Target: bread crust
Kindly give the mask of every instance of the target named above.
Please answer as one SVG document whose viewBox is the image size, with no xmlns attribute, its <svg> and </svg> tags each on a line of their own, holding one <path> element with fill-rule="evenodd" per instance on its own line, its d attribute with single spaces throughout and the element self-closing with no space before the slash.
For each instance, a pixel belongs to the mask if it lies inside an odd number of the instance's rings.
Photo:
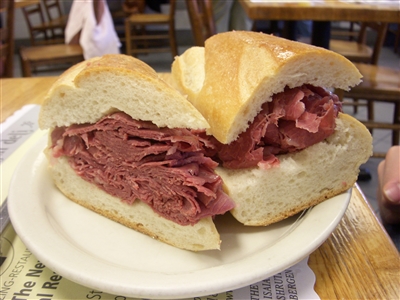
<svg viewBox="0 0 400 300">
<path fill-rule="evenodd" d="M 122 200 L 107 193 L 93 184 L 82 179 L 70 166 L 67 158 L 63 156 L 56 158 L 51 154 L 52 141 L 51 134 L 55 127 L 69 126 L 74 124 L 93 123 L 115 111 L 122 111 L 129 115 L 136 120 L 151 121 L 159 127 L 200 129 L 209 128 L 208 123 L 200 113 L 190 102 L 146 64 L 130 56 L 122 55 L 106 55 L 81 62 L 62 74 L 49 91 L 41 108 L 39 119 L 41 129 L 49 129 L 49 137 L 48 148 L 46 152 L 50 165 L 50 171 L 55 183 L 61 192 L 74 202 L 114 221 L 176 247 L 193 251 L 220 249 L 220 238 L 211 217 L 204 218 L 194 225 L 183 226 L 159 216 L 150 206 L 137 199 L 132 205 L 125 204 Z"/>
<path fill-rule="evenodd" d="M 193 50 L 199 54 L 199 50 L 190 49 L 174 61 L 172 71 L 177 88 L 181 90 L 210 123 L 210 133 L 222 143 L 228 144 L 236 139 L 240 133 L 245 131 L 261 109 L 262 104 L 272 100 L 272 95 L 283 91 L 286 86 L 291 88 L 305 84 L 310 84 L 327 88 L 338 88 L 347 90 L 360 82 L 361 75 L 351 62 L 337 53 L 321 48 L 261 33 L 238 31 L 215 35 L 206 41 L 204 51 L 204 59 L 197 58 L 193 64 Z M 199 75 L 203 71 L 205 75 Z"/>
<path fill-rule="evenodd" d="M 205 129 L 209 127 L 208 123 L 193 105 L 175 89 L 159 77 L 153 69 L 143 62 L 130 56 L 122 55 L 106 55 L 81 62 L 63 73 L 50 89 L 44 100 L 39 117 L 39 125 L 42 130 L 59 126 L 68 126 L 74 124 L 93 123 L 112 112 L 123 111 L 135 119 L 151 121 L 159 127 Z"/>
</svg>

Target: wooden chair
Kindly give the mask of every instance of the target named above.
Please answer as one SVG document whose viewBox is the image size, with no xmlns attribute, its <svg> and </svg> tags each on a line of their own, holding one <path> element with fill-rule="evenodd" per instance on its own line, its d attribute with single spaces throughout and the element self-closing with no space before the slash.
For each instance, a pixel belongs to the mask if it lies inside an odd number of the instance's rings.
<svg viewBox="0 0 400 300">
<path fill-rule="evenodd" d="M 339 96 L 344 99 L 343 103 L 346 105 L 353 105 L 355 108 L 355 112 L 357 112 L 356 108 L 361 105 L 367 105 L 367 120 L 362 121 L 371 132 L 375 129 L 386 129 L 392 131 L 392 145 L 398 145 L 400 132 L 400 71 L 396 69 L 379 66 L 379 57 L 387 31 L 387 23 L 376 23 L 362 23 L 359 40 L 356 42 L 356 46 L 351 49 L 360 51 L 363 55 L 357 56 L 348 52 L 341 52 L 336 49 L 331 49 L 340 53 L 353 61 L 363 77 L 361 84 L 353 88 L 348 92 L 338 92 Z M 385 102 L 394 104 L 393 118 L 386 123 L 375 121 L 374 104 L 378 102 Z M 366 27 L 376 31 L 375 43 L 372 49 L 367 52 L 365 43 Z M 379 157 L 384 157 L 385 153 L 380 153 L 374 152 L 372 156 Z M 360 100 L 366 100 L 366 103 L 360 103 Z"/>
<path fill-rule="evenodd" d="M 386 35 L 388 24 L 383 22 L 362 22 L 358 37 L 356 41 L 341 40 L 331 39 L 329 47 L 333 51 L 339 53 L 354 62 L 361 62 L 370 64 L 377 65 L 379 57 Z M 371 29 L 376 32 L 376 36 L 373 48 L 367 45 L 367 29 Z"/>
<path fill-rule="evenodd" d="M 65 70 L 71 65 L 84 60 L 83 53 L 83 49 L 78 45 L 66 45 L 64 39 L 64 30 L 66 25 L 67 17 L 62 15 L 60 4 L 57 0 L 42 0 L 46 10 L 48 21 L 46 21 L 40 3 L 36 3 L 22 8 L 30 33 L 31 46 L 25 47 L 21 47 L 19 51 L 21 62 L 22 73 L 24 77 L 31 77 L 33 74 L 45 71 Z"/>
<path fill-rule="evenodd" d="M 331 41 L 334 40 L 347 40 L 352 41 L 356 40 L 359 36 L 359 30 L 355 28 L 357 27 L 355 25 L 359 23 L 357 22 L 347 22 L 348 26 L 346 28 L 342 28 L 332 27 L 331 32 Z"/>
<path fill-rule="evenodd" d="M 353 88 L 348 92 L 342 92 L 342 97 L 347 98 L 360 99 L 367 100 L 368 110 L 367 121 L 362 121 L 371 132 L 375 129 L 383 129 L 392 131 L 392 145 L 399 145 L 400 127 L 400 70 L 384 67 L 361 63 L 355 63 L 356 66 L 360 71 L 363 76 L 363 82 L 359 85 Z M 394 105 L 393 114 L 393 119 L 386 122 L 379 122 L 375 121 L 374 108 L 374 103 L 378 102 L 392 103 Z M 385 153 L 374 152 L 372 156 L 379 157 L 384 157 Z"/>
<path fill-rule="evenodd" d="M 344 56 L 353 62 L 377 65 L 382 47 L 386 36 L 388 25 L 387 23 L 379 22 L 361 22 L 358 38 L 355 41 L 330 39 L 330 50 L 338 53 Z M 354 113 L 358 113 L 358 107 L 367 105 L 368 116 L 373 113 L 370 109 L 370 105 L 359 101 L 355 97 L 354 99 L 343 101 L 343 105 L 352 106 Z M 375 39 L 373 47 L 367 46 L 367 35 L 369 29 L 375 32 Z"/>
<path fill-rule="evenodd" d="M 63 70 L 68 68 L 69 66 L 84 60 L 83 51 L 80 45 L 54 44 L 56 45 L 49 45 L 26 47 L 22 47 L 20 50 L 20 54 L 23 77 L 31 77 L 33 73 L 44 71 Z M 44 66 L 48 67 L 43 70 L 38 68 L 43 68 Z"/>
<path fill-rule="evenodd" d="M 67 24 L 59 19 L 46 21 L 42 9 L 40 2 L 26 6 L 22 7 L 22 11 L 27 25 L 30 36 L 30 41 L 31 45 L 57 44 L 64 43 L 64 30 L 66 25 Z M 61 34 L 56 34 L 57 30 L 61 32 Z"/>
<path fill-rule="evenodd" d="M 146 4 L 145 0 L 124 0 L 122 4 L 118 9 L 111 11 L 112 18 L 114 23 L 114 27 L 116 31 L 121 42 L 125 42 L 125 19 L 131 15 L 134 14 L 140 13 L 144 13 L 146 5 Z"/>
<path fill-rule="evenodd" d="M 67 23 L 68 19 L 68 15 L 64 14 L 61 8 L 60 1 L 58 0 L 42 0 L 43 5 L 45 9 L 46 15 L 48 20 L 54 24 L 60 24 L 61 26 L 62 27 L 53 28 L 51 29 L 53 36 L 59 36 L 64 37 L 64 29 Z M 62 32 L 57 32 L 57 28 L 60 31 Z"/>
<path fill-rule="evenodd" d="M 0 43 L 1 61 L 0 72 L 1 78 L 9 77 L 13 77 L 13 67 L 14 45 L 14 1 L 2 1 L 0 5 L 0 11 L 4 17 L 5 15 L 7 19 L 5 23 L 7 25 L 0 28 L 0 36 L 1 38 Z"/>
<path fill-rule="evenodd" d="M 377 65 L 387 30 L 387 23 L 364 22 L 359 25 L 361 26 L 356 39 L 345 40 L 337 39 L 330 39 L 330 50 L 334 51 L 346 57 L 353 62 L 358 62 Z M 356 97 L 342 102 L 345 105 L 352 106 L 354 113 L 358 113 L 358 106 L 367 106 L 367 111 L 368 119 L 373 119 L 373 105 L 371 101 L 367 101 L 367 104 L 360 102 Z M 375 44 L 371 48 L 367 43 L 367 32 L 371 29 L 376 32 Z"/>
<path fill-rule="evenodd" d="M 168 14 L 158 14 L 134 13 L 125 19 L 125 32 L 126 54 L 136 56 L 139 54 L 146 53 L 171 52 L 173 58 L 178 55 L 175 33 L 175 16 L 176 0 L 170 0 L 170 10 Z M 158 26 L 160 25 L 164 25 L 168 26 L 168 33 L 165 34 L 160 32 L 152 33 L 145 27 L 154 25 Z M 159 44 L 153 44 L 158 41 L 159 43 L 168 41 L 169 46 L 160 47 Z"/>
<path fill-rule="evenodd" d="M 186 4 L 190 20 L 193 35 L 196 46 L 204 46 L 205 40 L 216 33 L 216 28 L 212 8 L 212 1 L 210 0 L 198 1 L 200 0 L 186 0 Z"/>
</svg>

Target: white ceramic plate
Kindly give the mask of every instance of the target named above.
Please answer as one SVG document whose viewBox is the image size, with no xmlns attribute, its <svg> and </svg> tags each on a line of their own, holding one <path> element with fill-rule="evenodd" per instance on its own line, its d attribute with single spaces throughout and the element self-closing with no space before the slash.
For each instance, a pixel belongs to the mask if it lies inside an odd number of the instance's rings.
<svg viewBox="0 0 400 300">
<path fill-rule="evenodd" d="M 47 170 L 48 163 L 43 153 L 47 138 L 43 137 L 25 156 L 17 168 L 12 180 L 9 193 L 9 213 L 16 232 L 31 252 L 43 263 L 58 274 L 79 284 L 113 294 L 144 298 L 183 298 L 208 295 L 235 289 L 260 281 L 286 269 L 300 261 L 312 252 L 326 240 L 342 218 L 350 199 L 351 190 L 324 202 L 300 215 L 267 227 L 243 227 L 228 214 L 217 218 L 216 222 L 221 235 L 222 242 L 221 251 L 210 251 L 195 253 L 178 249 L 152 239 L 98 215 L 74 203 L 61 194 L 53 184 Z"/>
</svg>

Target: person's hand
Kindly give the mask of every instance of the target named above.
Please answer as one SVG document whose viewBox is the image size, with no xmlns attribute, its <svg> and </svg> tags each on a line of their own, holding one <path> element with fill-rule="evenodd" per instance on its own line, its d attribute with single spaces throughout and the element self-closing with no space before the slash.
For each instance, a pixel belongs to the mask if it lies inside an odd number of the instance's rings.
<svg viewBox="0 0 400 300">
<path fill-rule="evenodd" d="M 385 160 L 380 163 L 378 167 L 379 188 L 377 197 L 381 216 L 383 223 L 388 224 L 400 224 L 400 146 L 393 146 L 388 150 Z"/>
</svg>

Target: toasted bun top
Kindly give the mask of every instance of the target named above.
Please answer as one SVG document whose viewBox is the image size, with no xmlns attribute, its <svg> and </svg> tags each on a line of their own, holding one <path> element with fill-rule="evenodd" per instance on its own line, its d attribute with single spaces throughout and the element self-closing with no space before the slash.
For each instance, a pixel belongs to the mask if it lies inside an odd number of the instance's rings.
<svg viewBox="0 0 400 300">
<path fill-rule="evenodd" d="M 245 131 L 249 124 L 261 109 L 262 104 L 268 101 L 272 101 L 272 95 L 283 91 L 286 86 L 291 88 L 307 84 L 329 88 L 338 88 L 347 90 L 351 87 L 358 84 L 362 76 L 354 65 L 344 57 L 334 52 L 321 48 L 261 33 L 240 31 L 233 31 L 215 35 L 208 39 L 203 50 L 191 48 L 174 61 L 172 69 L 173 75 L 177 88 L 187 95 L 189 99 L 205 117 L 211 126 L 210 133 L 223 143 L 229 143 L 235 140 L 241 132 Z M 199 57 L 203 51 L 204 58 Z"/>
<path fill-rule="evenodd" d="M 68 126 L 72 124 L 93 123 L 112 112 L 123 111 L 135 119 L 140 120 L 151 121 L 159 127 L 203 129 L 209 127 L 208 123 L 186 98 L 159 77 L 151 67 L 137 59 L 127 55 L 107 55 L 84 61 L 72 67 L 62 74 L 49 91 L 42 106 L 39 117 L 39 124 L 41 129 L 52 128 L 56 126 Z"/>
</svg>

